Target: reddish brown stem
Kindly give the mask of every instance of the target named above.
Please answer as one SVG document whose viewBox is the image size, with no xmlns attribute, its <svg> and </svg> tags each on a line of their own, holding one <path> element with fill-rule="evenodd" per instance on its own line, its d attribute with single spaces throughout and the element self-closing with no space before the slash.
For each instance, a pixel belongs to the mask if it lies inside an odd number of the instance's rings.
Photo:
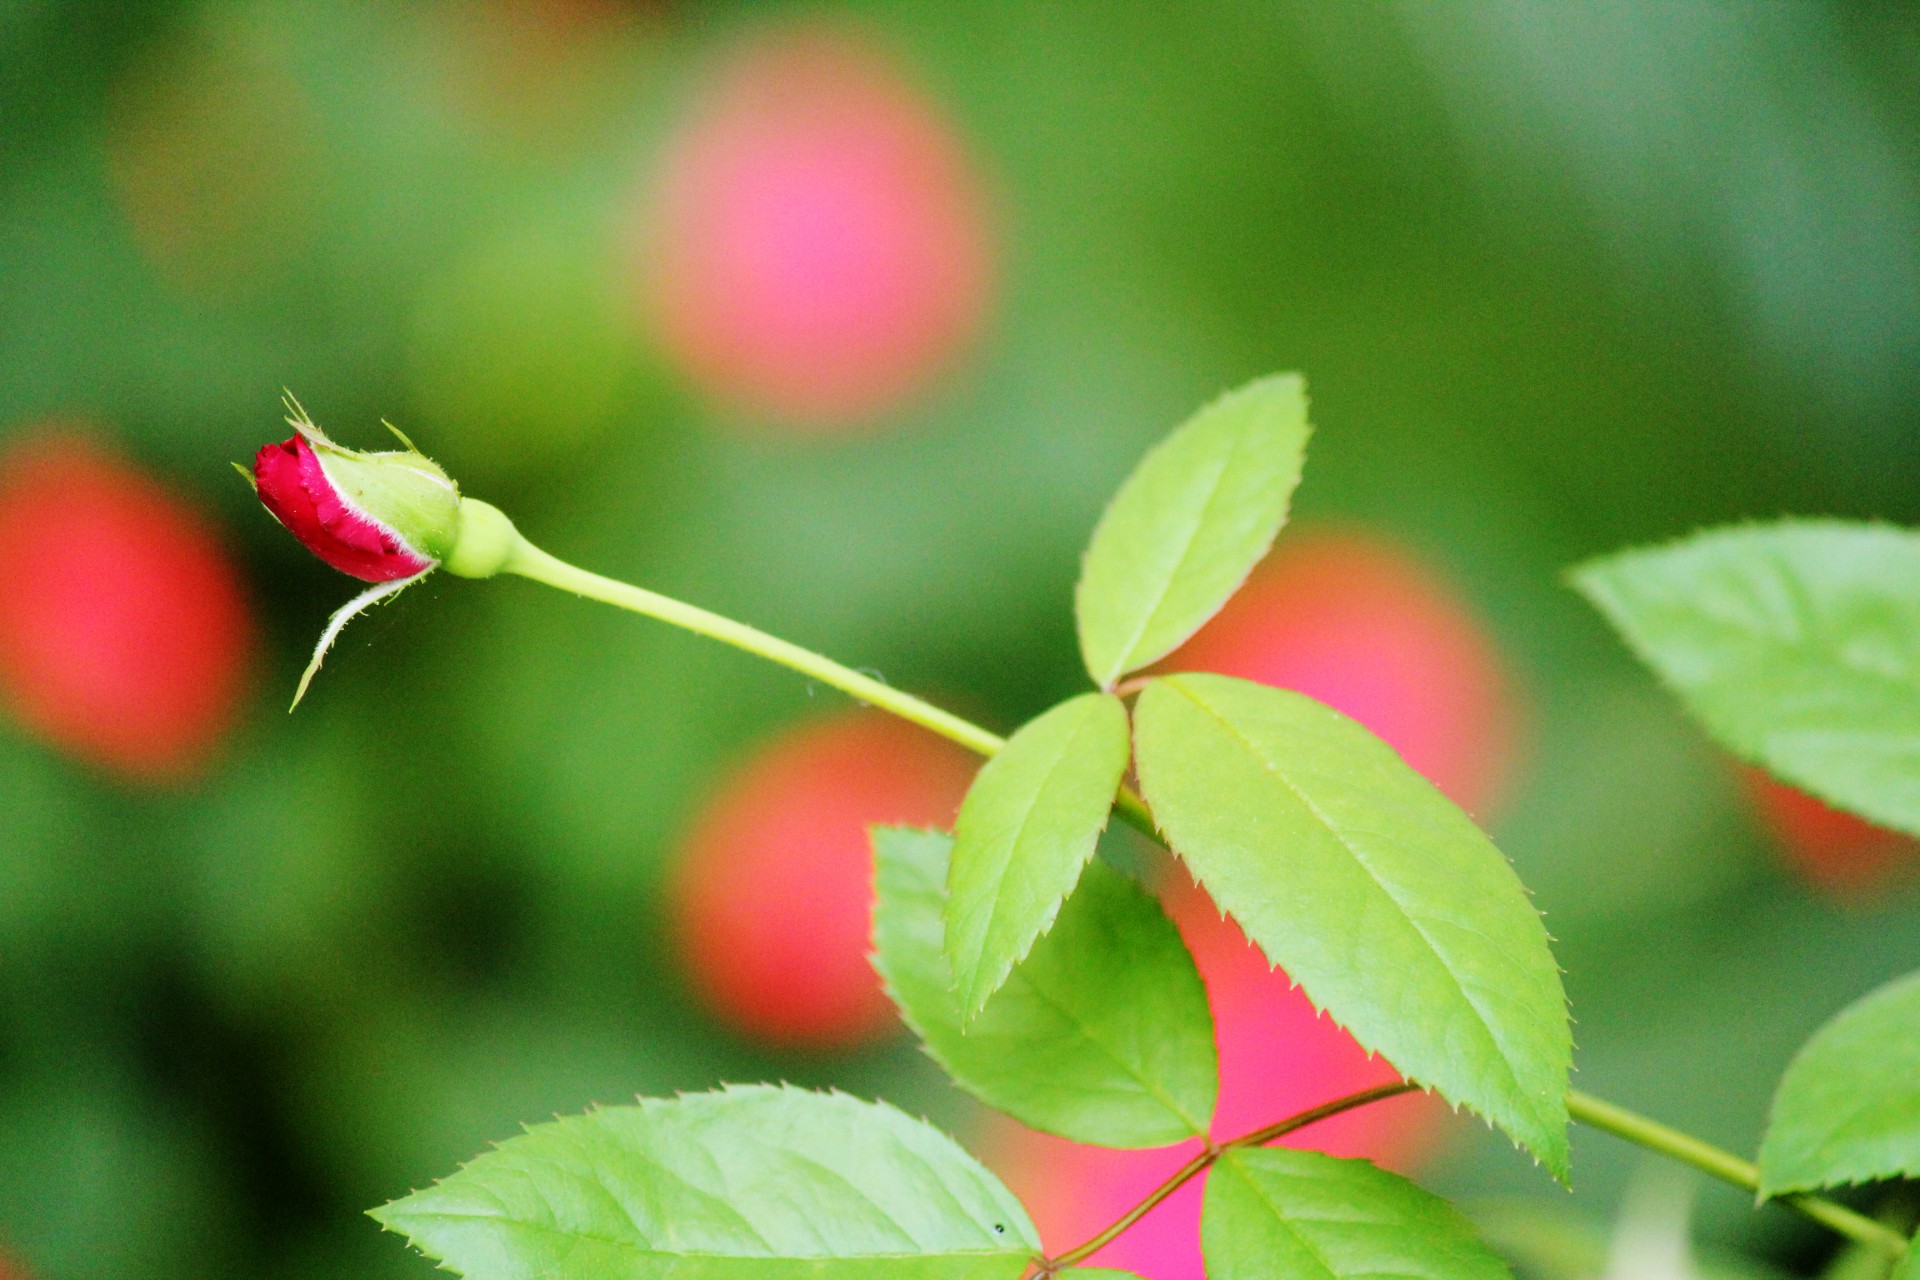
<svg viewBox="0 0 1920 1280">
<path fill-rule="evenodd" d="M 1332 1116 L 1418 1089 L 1417 1084 L 1394 1082 L 1347 1095 L 1220 1144 L 1209 1144 L 1116 1221 L 1085 1242 L 1054 1257 L 1035 1259 L 1036 1276 L 1047 1277 L 1080 1263 L 1110 1243 L 1185 1184 L 1206 1170 L 1225 1152 L 1241 1148 L 1260 1146 Z"/>
</svg>

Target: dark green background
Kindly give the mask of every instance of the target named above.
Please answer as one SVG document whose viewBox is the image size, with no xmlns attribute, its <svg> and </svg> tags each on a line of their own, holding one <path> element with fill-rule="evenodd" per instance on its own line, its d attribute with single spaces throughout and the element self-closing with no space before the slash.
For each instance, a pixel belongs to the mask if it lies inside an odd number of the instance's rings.
<svg viewBox="0 0 1920 1280">
<path fill-rule="evenodd" d="M 850 1060 L 770 1060 L 703 1021 L 663 952 L 654 900 L 663 858 L 712 772 L 736 750 L 830 698 L 734 653 L 522 584 L 435 580 L 354 627 L 297 716 L 281 710 L 314 634 L 351 589 L 267 521 L 226 469 L 276 432 L 282 385 L 349 443 L 387 415 L 554 552 L 750 620 L 910 687 L 946 691 L 1001 730 L 1080 686 L 1068 605 L 1079 550 L 1103 500 L 1143 448 L 1211 393 L 1269 369 L 1308 373 L 1319 427 L 1298 514 L 1374 521 L 1429 553 L 1467 588 L 1528 684 L 1539 722 L 1523 793 L 1497 834 L 1548 914 L 1575 1007 L 1580 1085 L 1750 1150 L 1771 1083 L 1799 1038 L 1857 993 L 1920 962 L 1920 898 L 1837 907 L 1781 874 L 1713 753 L 1557 577 L 1580 556 L 1717 522 L 1789 512 L 1920 517 L 1920 19 L 1909 5 L 1529 4 L 872 4 L 852 10 L 914 67 L 971 141 L 1002 205 L 1003 285 L 987 341 L 944 391 L 889 432 L 849 444 L 799 445 L 720 425 L 605 313 L 600 259 L 676 111 L 740 29 L 777 19 L 772 6 L 669 6 L 607 41 L 581 93 L 519 133 L 433 92 L 436 7 L 257 0 L 208 6 L 0 0 L 0 433 L 80 413 L 219 513 L 265 616 L 271 653 L 237 742 L 213 778 L 182 795 L 124 791 L 0 728 L 0 1234 L 43 1276 L 428 1276 L 430 1267 L 358 1215 L 535 1120 L 595 1102 L 758 1077 L 832 1082 L 964 1125 L 967 1113 L 906 1042 Z M 197 57 L 235 57 L 293 83 L 306 123 L 290 142 L 243 104 L 227 126 L 260 163 L 277 232 L 214 284 L 183 282 L 143 258 L 109 178 L 114 114 L 131 84 L 167 84 Z M 1525 1196 L 1604 1225 L 1637 1159 L 1607 1138 L 1580 1134 L 1571 1201 L 1502 1141 L 1466 1128 L 1431 1180 L 1465 1197 Z M 1701 1196 L 1705 1232 L 1806 1270 L 1826 1244 L 1808 1229 L 1714 1189 Z M 504 370 L 488 353 L 548 352 Z"/>
</svg>

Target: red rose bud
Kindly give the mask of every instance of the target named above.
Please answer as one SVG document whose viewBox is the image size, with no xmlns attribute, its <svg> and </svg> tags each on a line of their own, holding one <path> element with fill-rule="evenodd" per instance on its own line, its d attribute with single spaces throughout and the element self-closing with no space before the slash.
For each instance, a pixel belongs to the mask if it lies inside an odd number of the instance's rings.
<svg viewBox="0 0 1920 1280">
<path fill-rule="evenodd" d="M 513 555 L 519 539 L 510 522 L 489 504 L 462 499 L 454 482 L 395 429 L 405 450 L 363 453 L 332 443 L 289 396 L 293 438 L 261 448 L 249 476 L 263 505 L 310 550 L 337 569 L 375 585 L 332 614 L 295 694 L 296 707 L 334 640 L 352 617 L 444 564 L 458 576 L 484 578 L 500 571 Z"/>
<path fill-rule="evenodd" d="M 331 566 L 367 582 L 382 583 L 413 578 L 434 568 L 451 552 L 458 535 L 461 502 L 456 486 L 437 465 L 414 450 L 362 453 L 333 444 L 303 414 L 290 420 L 297 433 L 285 442 L 264 446 L 256 456 L 252 477 L 262 504 L 303 544 Z"/>
</svg>

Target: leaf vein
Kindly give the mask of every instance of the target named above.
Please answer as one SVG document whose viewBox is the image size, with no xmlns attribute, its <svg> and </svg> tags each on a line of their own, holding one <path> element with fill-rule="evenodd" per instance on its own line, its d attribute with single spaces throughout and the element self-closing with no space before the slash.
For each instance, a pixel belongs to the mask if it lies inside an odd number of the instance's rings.
<svg viewBox="0 0 1920 1280">
<path fill-rule="evenodd" d="M 1260 750 L 1258 745 L 1218 711 L 1176 681 L 1167 681 L 1170 685 L 1217 722 L 1231 737 L 1239 741 L 1267 775 L 1273 779 L 1320 823 L 1366 873 L 1368 879 L 1398 911 L 1398 918 L 1405 920 L 1456 987 L 1473 1015 L 1475 1025 L 1494 1050 L 1493 1054 L 1517 1095 L 1527 1096 L 1516 1071 L 1484 1010 L 1427 931 L 1421 918 L 1405 905 L 1362 853 L 1346 838 L 1328 815 L 1306 795 Z"/>
<path fill-rule="evenodd" d="M 1156 587 L 1151 605 L 1141 614 L 1141 619 L 1115 657 L 1119 667 L 1103 680 L 1103 685 L 1110 684 L 1113 678 L 1126 669 L 1136 647 L 1158 618 L 1173 588 L 1192 555 L 1215 504 L 1219 499 L 1230 464 L 1236 460 L 1247 434 L 1243 430 L 1237 436 L 1231 449 L 1213 462 L 1205 499 L 1181 536 L 1179 551 L 1171 567 Z"/>
</svg>

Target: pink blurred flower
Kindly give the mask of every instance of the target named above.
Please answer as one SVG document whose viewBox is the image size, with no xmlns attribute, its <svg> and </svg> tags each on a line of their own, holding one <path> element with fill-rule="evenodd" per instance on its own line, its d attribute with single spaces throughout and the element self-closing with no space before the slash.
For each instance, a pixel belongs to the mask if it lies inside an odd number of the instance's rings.
<svg viewBox="0 0 1920 1280">
<path fill-rule="evenodd" d="M 1305 693 L 1359 721 L 1390 744 L 1413 767 L 1469 812 L 1484 814 L 1501 801 L 1517 765 L 1523 710 L 1496 643 L 1456 588 L 1413 554 L 1378 532 L 1347 530 L 1289 534 L 1215 618 L 1162 664 L 1165 670 L 1213 671 Z"/>
<path fill-rule="evenodd" d="M 951 125 L 893 61 L 855 35 L 821 26 L 788 30 L 748 46 L 716 75 L 693 118 L 668 147 L 651 214 L 643 261 L 645 300 L 666 349 L 711 399 L 740 414 L 775 420 L 799 430 L 828 434 L 870 421 L 926 389 L 976 335 L 986 315 L 993 274 L 987 199 Z"/>
<path fill-rule="evenodd" d="M 1167 670 L 1208 670 L 1304 692 L 1369 726 L 1455 801 L 1478 810 L 1496 803 L 1514 767 L 1521 711 L 1495 643 L 1455 590 L 1417 558 L 1380 534 L 1365 532 L 1290 534 L 1216 617 L 1161 665 Z M 1390 1063 L 1368 1054 L 1275 968 L 1182 872 L 1173 874 L 1164 896 L 1207 985 L 1220 1055 L 1221 1090 L 1211 1137 L 1224 1141 L 1338 1097 L 1399 1078 Z M 988 1158 L 1032 1208 L 1048 1249 L 1056 1252 L 1084 1240 L 1137 1202 L 1198 1149 L 1197 1143 L 1153 1152 L 1105 1152 L 1002 1122 L 987 1136 Z M 1448 1108 L 1430 1095 L 1410 1094 L 1332 1118 L 1286 1139 L 1286 1145 L 1366 1158 L 1403 1171 L 1434 1149 Z M 1205 1274 L 1198 1244 L 1204 1177 L 1190 1183 L 1095 1257 L 1098 1264 L 1134 1270 L 1155 1280 L 1201 1280 Z"/>
</svg>

